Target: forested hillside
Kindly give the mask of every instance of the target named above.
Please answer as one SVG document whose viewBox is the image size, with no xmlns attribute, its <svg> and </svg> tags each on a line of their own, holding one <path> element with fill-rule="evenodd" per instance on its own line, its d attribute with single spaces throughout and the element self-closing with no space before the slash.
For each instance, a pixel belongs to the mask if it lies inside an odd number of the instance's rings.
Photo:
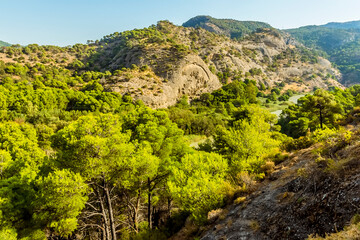
<svg viewBox="0 0 360 240">
<path fill-rule="evenodd" d="M 256 100 L 256 87 L 253 82 L 231 84 L 209 98 L 205 98 L 192 111 L 186 101 L 169 110 L 151 110 L 139 102 L 133 103 L 131 97 L 105 91 L 101 85 L 93 81 L 85 82 L 84 78 L 58 66 L 35 64 L 2 63 L 1 68 L 1 167 L 1 233 L 4 238 L 35 239 L 60 236 L 66 237 L 115 239 L 116 235 L 121 238 L 142 238 L 147 234 L 166 237 L 178 230 L 170 222 L 176 223 L 180 228 L 184 217 L 190 216 L 198 223 L 206 222 L 206 215 L 208 211 L 223 204 L 229 191 L 235 187 L 229 177 L 240 171 L 254 171 L 260 179 L 263 175 L 261 168 L 264 154 L 275 154 L 279 146 L 281 137 L 276 128 L 268 133 L 271 127 L 267 120 L 275 121 L 274 117 L 254 105 L 247 104 Z M 217 146 L 218 150 L 209 152 L 197 151 L 188 146 L 184 133 L 168 116 L 176 120 L 178 114 L 196 114 L 201 108 L 204 113 L 182 125 L 186 131 L 211 135 L 218 131 L 219 137 L 226 137 L 221 131 L 230 131 L 226 135 L 231 136 L 230 122 L 238 122 L 235 129 L 246 127 L 247 131 L 257 131 L 265 145 L 256 147 L 244 146 L 244 157 L 249 158 L 247 151 L 255 151 L 250 161 L 243 162 L 239 159 L 229 161 L 234 153 L 228 152 L 225 147 Z M 216 113 L 217 109 L 225 99 L 239 102 L 227 113 Z M 248 119 L 232 118 L 232 112 L 239 114 L 252 112 Z M 256 124 L 263 124 L 261 129 L 252 128 Z M 214 125 L 213 129 L 206 127 L 205 122 Z M 221 125 L 216 131 L 217 122 Z M 252 141 L 256 144 L 256 136 Z"/>
<path fill-rule="evenodd" d="M 343 29 L 360 29 L 360 21 L 351 21 L 349 22 L 340 23 L 338 22 L 331 22 L 324 25 L 322 25 L 322 26 L 330 28 Z"/>
<path fill-rule="evenodd" d="M 340 69 L 342 74 L 341 82 L 347 86 L 358 83 L 359 75 L 359 41 L 359 21 L 351 21 L 353 22 L 338 23 L 334 22 L 318 26 L 307 26 L 294 29 L 290 29 L 279 32 L 287 42 L 300 47 L 299 42 L 309 48 L 316 51 L 320 55 L 330 60 L 336 67 Z M 246 36 L 250 35 L 255 32 L 265 28 L 272 28 L 269 24 L 251 21 L 240 21 L 229 19 L 218 19 L 207 16 L 197 16 L 184 23 L 183 26 L 187 27 L 202 28 L 214 33 L 224 35 L 234 39 L 242 39 Z M 290 32 L 291 36 L 285 34 Z"/>
<path fill-rule="evenodd" d="M 183 24 L 184 27 L 203 28 L 211 32 L 214 32 L 218 34 L 223 34 L 231 38 L 236 39 L 240 39 L 245 36 L 255 32 L 257 29 L 266 28 L 273 28 L 268 24 L 263 22 L 249 21 L 239 21 L 231 19 L 218 19 L 208 16 L 197 16 L 192 18 Z"/>
<path fill-rule="evenodd" d="M 338 67 L 343 75 L 341 82 L 346 85 L 350 85 L 359 83 L 360 76 L 359 73 L 360 69 L 359 67 L 360 31 L 358 26 L 360 22 L 339 23 L 331 23 L 320 26 L 309 26 L 293 29 L 285 30 L 288 32 L 300 42 L 306 46 L 320 51 L 326 57 Z"/>
<path fill-rule="evenodd" d="M 0 47 L 8 46 L 12 45 L 8 43 L 3 41 L 0 41 Z"/>
<path fill-rule="evenodd" d="M 191 239 L 208 236 L 207 229 L 227 217 L 226 207 L 246 203 L 248 197 L 263 183 L 273 177 L 272 172 L 292 164 L 299 151 L 315 151 L 320 160 L 310 159 L 324 171 L 351 166 L 357 150 L 360 97 L 360 87 L 356 85 L 345 90 L 336 80 L 337 73 L 330 63 L 307 49 L 288 44 L 277 30 L 271 29 L 258 30 L 239 41 L 201 29 L 180 27 L 161 20 L 156 26 L 108 35 L 99 40 L 67 47 L 30 45 L 5 47 L 0 51 L 0 239 L 21 240 L 40 239 Z M 315 233 L 321 235 L 339 230 L 358 212 L 350 206 L 359 204 L 357 199 L 351 198 L 341 219 L 332 218 L 326 223 L 337 226 L 335 230 L 327 226 L 316 230 L 298 225 L 303 236 Z M 254 219 L 250 240 L 260 230 L 272 234 L 261 219 Z M 270 103 L 288 106 L 278 118 L 267 110 Z M 299 100 L 297 105 L 287 102 L 292 95 L 313 91 Z M 312 207 L 303 212 L 299 205 L 298 219 L 311 218 Z M 297 186 L 307 188 L 305 175 L 312 172 L 295 169 L 303 177 Z M 348 176 L 357 179 L 358 165 L 353 164 L 354 175 Z M 284 237 L 297 236 L 295 231 L 289 231 Z M 272 215 L 271 223 L 276 222 L 280 215 Z M 328 147 L 326 139 L 334 139 Z M 349 150 L 349 155 L 343 154 L 343 149 Z"/>
</svg>

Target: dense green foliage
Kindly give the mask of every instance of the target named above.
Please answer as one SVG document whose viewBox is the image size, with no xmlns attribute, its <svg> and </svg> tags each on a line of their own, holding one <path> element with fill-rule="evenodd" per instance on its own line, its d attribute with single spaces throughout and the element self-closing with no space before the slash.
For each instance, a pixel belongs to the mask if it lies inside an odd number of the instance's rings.
<svg viewBox="0 0 360 240">
<path fill-rule="evenodd" d="M 359 106 L 360 90 L 359 85 L 355 85 L 345 90 L 342 90 L 338 88 L 334 88 L 330 91 L 326 91 L 322 89 L 316 90 L 313 95 L 307 95 L 299 99 L 297 104 L 290 106 L 281 113 L 279 123 L 282 128 L 282 132 L 290 136 L 297 138 L 301 136 L 305 136 L 308 132 L 312 132 L 321 128 L 321 123 L 323 124 L 323 128 L 327 128 L 331 129 L 339 127 L 345 118 L 355 107 Z"/>
<path fill-rule="evenodd" d="M 213 149 L 224 156 L 229 160 L 229 166 L 231 175 L 235 178 L 240 172 L 248 172 L 258 174 L 260 178 L 262 173 L 261 166 L 265 164 L 266 156 L 276 153 L 280 145 L 282 137 L 271 125 L 277 122 L 275 116 L 255 105 L 247 105 L 238 109 L 235 115 L 236 119 L 228 129 L 221 126 L 217 128 L 214 137 Z"/>
<path fill-rule="evenodd" d="M 192 18 L 183 24 L 184 27 L 193 27 L 195 28 L 200 27 L 205 29 L 209 29 L 209 24 L 213 24 L 219 28 L 224 33 L 230 37 L 235 39 L 239 39 L 249 34 L 254 32 L 260 28 L 273 28 L 269 24 L 261 22 L 249 21 L 240 21 L 229 19 L 219 19 L 213 18 L 209 16 L 199 16 Z"/>
<path fill-rule="evenodd" d="M 225 126 L 235 120 L 236 120 L 237 108 L 244 105 L 258 102 L 256 97 L 258 90 L 254 82 L 248 80 L 244 82 L 236 80 L 229 84 L 223 86 L 222 88 L 211 93 L 205 93 L 201 95 L 199 99 L 192 100 L 191 105 L 189 105 L 185 96 L 179 103 L 168 110 L 170 119 L 176 123 L 186 134 L 200 134 L 209 136 L 215 133 L 216 126 L 219 125 Z"/>
<path fill-rule="evenodd" d="M 292 29 L 286 30 L 290 33 L 298 40 L 303 43 L 307 46 L 316 49 L 324 51 L 330 53 L 333 49 L 341 46 L 357 35 L 357 32 L 351 32 L 354 30 L 328 28 L 321 26 L 308 26 L 304 27 L 301 27 L 297 29 Z"/>
<path fill-rule="evenodd" d="M 163 239 L 169 237 L 182 226 L 187 218 L 195 224 L 205 224 L 208 219 L 208 212 L 234 200 L 234 195 L 250 191 L 249 182 L 262 179 L 271 171 L 284 148 L 300 148 L 307 144 L 307 139 L 300 138 L 310 131 L 314 133 L 314 139 L 321 139 L 332 134 L 339 126 L 345 115 L 354 111 L 360 104 L 360 86 L 354 86 L 346 90 L 335 88 L 330 91 L 318 90 L 300 99 L 298 104 L 291 106 L 283 112 L 278 125 L 276 116 L 259 106 L 258 96 L 271 101 L 286 101 L 294 92 L 284 89 L 285 84 L 281 83 L 269 90 L 261 83 L 259 89 L 255 81 L 247 79 L 240 81 L 241 72 L 226 70 L 216 73 L 223 82 L 231 82 L 211 93 L 205 93 L 190 102 L 186 95 L 175 105 L 166 109 L 151 110 L 140 101 L 134 101 L 130 96 L 108 91 L 106 82 L 121 74 L 146 71 L 152 76 L 148 66 L 135 66 L 115 70 L 110 66 L 115 57 L 125 60 L 125 54 L 129 49 L 151 47 L 153 43 L 162 44 L 175 53 L 172 57 L 181 58 L 190 51 L 188 46 L 178 44 L 175 37 L 168 32 L 169 22 L 165 21 L 149 28 L 108 35 L 99 41 L 64 48 L 32 44 L 25 47 L 14 46 L 1 49 L 3 54 L 12 57 L 8 62 L 0 61 L 0 239 L 113 239 Z M 257 29 L 259 23 L 247 23 L 242 27 L 231 21 L 216 23 L 244 34 Z M 297 58 L 296 52 L 290 50 L 275 57 L 272 67 L 276 72 L 278 60 L 288 57 Z M 205 135 L 206 141 L 189 146 L 190 135 Z M 304 61 L 314 62 L 316 58 L 312 53 L 302 48 Z M 114 45 L 113 52 L 103 55 L 101 46 Z M 253 68 L 248 72 L 248 77 L 262 74 L 262 69 Z M 320 130 L 319 109 L 322 113 L 322 122 L 327 128 Z M 195 40 L 197 33 L 191 33 Z M 164 57 L 162 61 L 172 61 Z"/>
<path fill-rule="evenodd" d="M 165 223 L 177 221 L 176 214 L 190 216 L 197 224 L 207 222 L 207 212 L 222 205 L 231 198 L 231 192 L 244 182 L 238 178 L 239 173 L 249 174 L 260 179 L 266 174 L 262 167 L 266 158 L 278 151 L 282 136 L 273 125 L 276 121 L 273 116 L 260 109 L 256 96 L 258 91 L 254 81 L 247 80 L 243 82 L 237 80 L 212 93 L 203 95 L 189 104 L 186 96 L 174 106 L 165 110 L 150 110 L 139 101 L 135 102 L 128 96 L 106 91 L 101 83 L 117 73 L 86 71 L 84 67 L 77 67 L 72 64 L 67 66 L 37 63 L 24 63 L 20 62 L 0 62 L 0 170 L 0 235 L 10 239 L 43 239 L 47 237 L 65 237 L 75 236 L 111 239 L 133 239 L 150 235 L 161 237 L 172 235 L 172 227 Z M 205 151 L 190 149 L 183 134 L 204 134 L 216 140 L 199 147 Z M 11 47 L 12 54 L 20 56 L 25 49 L 20 47 Z M 54 48 L 39 47 L 32 51 L 58 51 Z M 239 142 L 250 136 L 248 145 L 236 146 Z M 263 126 L 256 130 L 255 125 Z"/>
<path fill-rule="evenodd" d="M 11 229 L 15 229 L 19 238 L 28 237 L 23 239 L 36 239 L 35 234 L 40 239 L 44 239 L 45 234 L 40 231 L 46 228 L 52 228 L 61 236 L 67 236 L 77 228 L 77 217 L 85 205 L 87 189 L 79 175 L 68 171 L 64 171 L 49 167 L 45 152 L 39 148 L 37 141 L 36 130 L 30 124 L 20 124 L 13 122 L 3 122 L 0 127 L 1 135 L 1 178 L 0 182 L 1 190 L 0 206 L 1 212 L 0 219 L 2 227 L 6 227 Z"/>
<path fill-rule="evenodd" d="M 331 22 L 324 25 L 322 25 L 322 26 L 330 28 L 341 29 L 360 29 L 360 21 L 351 21 L 349 22 L 340 23 L 338 22 Z"/>
<path fill-rule="evenodd" d="M 206 220 L 207 213 L 211 210 L 221 206 L 225 193 L 226 195 L 225 180 L 228 166 L 227 161 L 220 156 L 214 153 L 210 153 L 196 152 L 196 153 L 185 155 L 180 162 L 176 162 L 171 168 L 172 174 L 168 184 L 170 192 L 178 202 L 179 200 L 181 208 L 186 211 L 192 212 L 195 220 L 202 221 Z"/>
</svg>

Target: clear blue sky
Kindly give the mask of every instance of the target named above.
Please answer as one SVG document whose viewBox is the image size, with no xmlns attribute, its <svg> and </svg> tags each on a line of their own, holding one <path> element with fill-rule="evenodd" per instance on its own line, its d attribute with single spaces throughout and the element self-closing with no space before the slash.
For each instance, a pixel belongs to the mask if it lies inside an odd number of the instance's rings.
<svg viewBox="0 0 360 240">
<path fill-rule="evenodd" d="M 279 29 L 292 28 L 307 25 L 318 25 L 333 21 L 341 22 L 355 20 L 360 20 L 360 0 L 354 0 L 219 0 L 116 0 L 0 0 L 0 40 L 25 45 L 32 43 L 57 45 L 62 46 L 71 45 L 77 43 L 84 43 L 88 40 L 95 40 L 114 32 L 146 27 L 160 20 L 168 20 L 178 25 L 197 15 L 208 15 L 218 18 L 230 18 L 238 20 L 252 20 L 266 22 Z"/>
</svg>

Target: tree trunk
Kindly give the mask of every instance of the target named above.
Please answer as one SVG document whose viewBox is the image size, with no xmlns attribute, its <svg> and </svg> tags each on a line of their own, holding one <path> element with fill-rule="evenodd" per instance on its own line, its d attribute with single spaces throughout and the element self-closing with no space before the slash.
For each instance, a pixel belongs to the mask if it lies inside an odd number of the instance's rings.
<svg viewBox="0 0 360 240">
<path fill-rule="evenodd" d="M 138 215 L 140 207 L 140 204 L 141 192 L 139 191 L 138 195 L 134 209 L 134 214 L 133 218 L 134 228 L 137 234 L 138 230 Z"/>
<path fill-rule="evenodd" d="M 109 215 L 110 223 L 110 228 L 111 232 L 112 240 L 116 240 L 116 235 L 115 224 L 113 214 L 113 209 L 112 207 L 110 195 L 108 186 L 107 185 L 104 180 L 104 191 L 106 196 L 107 202 L 108 211 Z"/>
<path fill-rule="evenodd" d="M 100 205 L 100 209 L 103 216 L 104 224 L 105 239 L 108 240 L 110 240 L 109 225 L 107 217 L 105 210 L 104 204 L 104 200 L 100 194 L 100 192 L 95 189 L 94 190 L 95 193 L 98 197 Z"/>
<path fill-rule="evenodd" d="M 108 240 L 106 239 L 107 237 L 106 232 L 106 228 L 105 224 L 102 225 L 104 226 L 102 230 L 101 228 L 102 232 L 102 240 Z"/>
<path fill-rule="evenodd" d="M 168 213 L 167 214 L 169 219 L 171 216 L 171 210 L 172 200 L 169 196 L 167 200 L 168 200 L 168 210 L 167 208 Z"/>
<path fill-rule="evenodd" d="M 152 228 L 152 218 L 151 203 L 152 192 L 151 191 L 151 182 L 149 177 L 148 180 L 148 221 L 150 231 Z"/>
</svg>

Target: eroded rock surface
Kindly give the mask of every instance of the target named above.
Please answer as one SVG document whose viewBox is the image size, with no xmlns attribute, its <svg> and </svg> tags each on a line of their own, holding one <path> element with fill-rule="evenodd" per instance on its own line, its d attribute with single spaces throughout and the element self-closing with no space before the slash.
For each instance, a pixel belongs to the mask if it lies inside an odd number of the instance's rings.
<svg viewBox="0 0 360 240">
<path fill-rule="evenodd" d="M 273 29 L 262 29 L 246 37 L 240 41 L 233 40 L 223 35 L 217 35 L 202 29 L 186 28 L 173 25 L 168 22 L 160 22 L 157 27 L 160 36 L 155 39 L 148 40 L 143 38 L 128 40 L 120 38 L 103 47 L 98 58 L 99 66 L 106 66 L 102 71 L 107 69 L 114 71 L 123 67 L 130 68 L 135 65 L 139 67 L 148 66 L 157 77 L 145 77 L 141 74 L 130 76 L 119 75 L 112 78 L 105 85 L 109 90 L 131 95 L 135 100 L 140 99 L 153 108 L 163 108 L 174 104 L 184 95 L 188 95 L 190 100 L 204 93 L 219 89 L 221 85 L 237 79 L 241 80 L 250 79 L 271 88 L 281 84 L 285 85 L 284 90 L 290 89 L 299 92 L 308 92 L 313 91 L 314 87 L 321 88 L 326 88 L 334 86 L 342 88 L 341 84 L 336 80 L 342 77 L 337 70 L 331 67 L 330 63 L 325 59 L 317 57 L 300 46 L 295 45 L 287 35 Z M 124 46 L 124 40 L 128 42 Z"/>
</svg>

